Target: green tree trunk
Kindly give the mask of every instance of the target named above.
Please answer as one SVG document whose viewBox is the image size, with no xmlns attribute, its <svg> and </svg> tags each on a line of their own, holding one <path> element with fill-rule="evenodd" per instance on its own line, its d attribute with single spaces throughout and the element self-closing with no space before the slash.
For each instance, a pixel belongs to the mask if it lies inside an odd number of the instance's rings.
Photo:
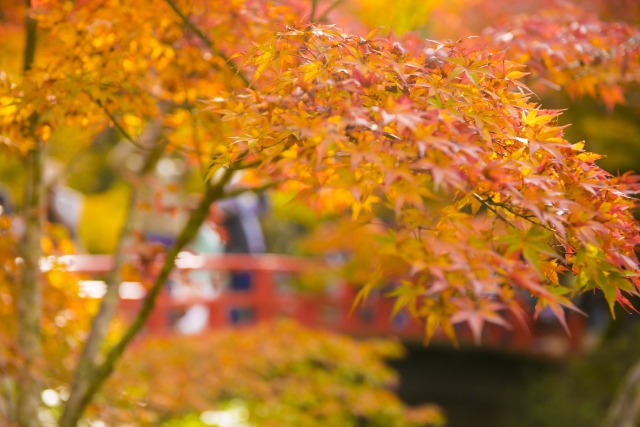
<svg viewBox="0 0 640 427">
<path fill-rule="evenodd" d="M 24 233 L 20 242 L 19 249 L 22 260 L 21 281 L 18 298 L 17 340 L 24 363 L 18 391 L 16 418 L 21 427 L 39 427 L 38 410 L 40 403 L 40 382 L 37 373 L 37 366 L 41 355 L 40 334 L 41 298 L 39 261 L 42 255 L 40 244 L 43 218 L 42 199 L 43 188 L 42 181 L 42 143 L 34 137 L 35 145 L 28 153 L 26 164 L 26 179 L 23 217 L 25 221 Z M 24 73 L 32 68 L 35 52 L 37 22 L 29 15 L 26 20 L 26 40 L 24 56 Z M 34 114 L 31 118 L 31 130 L 32 136 L 38 117 Z M 26 3 L 30 8 L 30 1 Z"/>
</svg>

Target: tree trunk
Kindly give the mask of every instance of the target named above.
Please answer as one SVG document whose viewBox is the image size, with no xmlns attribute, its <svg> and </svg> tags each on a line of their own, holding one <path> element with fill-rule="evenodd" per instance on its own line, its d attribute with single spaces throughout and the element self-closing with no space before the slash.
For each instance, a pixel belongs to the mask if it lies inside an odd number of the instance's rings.
<svg viewBox="0 0 640 427">
<path fill-rule="evenodd" d="M 628 372 L 609 407 L 604 421 L 601 427 L 636 427 L 637 425 L 640 413 L 640 362 L 637 362 Z"/>
<path fill-rule="evenodd" d="M 128 210 L 124 225 L 121 231 L 117 249 L 114 255 L 114 266 L 106 279 L 107 291 L 102 300 L 99 311 L 92 321 L 90 332 L 73 375 L 70 394 L 64 410 L 60 425 L 74 425 L 77 421 L 75 414 L 81 413 L 82 402 L 88 391 L 91 379 L 94 374 L 101 348 L 108 331 L 109 326 L 116 311 L 119 295 L 119 285 L 121 281 L 121 270 L 124 260 L 124 248 L 127 236 L 130 234 L 138 192 L 136 188 L 132 188 Z"/>
<path fill-rule="evenodd" d="M 17 420 L 19 425 L 23 427 L 34 427 L 38 426 L 37 410 L 40 404 L 40 386 L 37 374 L 37 365 L 41 352 L 40 339 L 41 293 L 39 281 L 40 277 L 40 268 L 39 264 L 42 254 L 40 246 L 42 218 L 43 214 L 41 207 L 42 192 L 41 179 L 42 168 L 40 142 L 29 154 L 27 161 L 27 178 L 24 210 L 25 230 L 19 245 L 22 262 L 21 284 L 18 297 L 17 340 L 24 362 L 24 366 L 19 385 L 17 405 Z"/>
<path fill-rule="evenodd" d="M 80 419 L 86 407 L 91 401 L 104 382 L 112 373 L 117 362 L 135 336 L 141 331 L 153 310 L 157 297 L 173 269 L 177 255 L 196 235 L 200 227 L 207 218 L 211 204 L 224 196 L 223 188 L 230 178 L 233 172 L 228 170 L 219 182 L 212 185 L 208 184 L 199 206 L 192 212 L 188 221 L 182 230 L 177 239 L 167 254 L 163 265 L 151 288 L 148 292 L 136 317 L 117 344 L 109 351 L 103 363 L 93 370 L 83 379 L 82 394 L 78 394 L 73 405 L 66 405 L 58 427 L 75 427 Z"/>
<path fill-rule="evenodd" d="M 19 252 L 22 259 L 21 280 L 17 304 L 17 340 L 24 363 L 18 391 L 16 410 L 16 420 L 21 427 L 39 427 L 38 410 L 40 403 L 40 383 L 37 373 L 37 365 L 41 354 L 40 335 L 41 298 L 39 261 L 42 255 L 40 244 L 42 233 L 42 221 L 43 217 L 42 204 L 42 142 L 36 139 L 35 146 L 28 154 L 26 165 L 26 179 L 23 215 L 25 222 L 25 229 L 19 245 Z M 37 20 L 27 15 L 25 27 L 24 73 L 28 72 L 32 67 L 35 55 Z M 32 136 L 38 116 L 34 114 L 30 119 Z M 30 8 L 30 0 L 26 6 Z"/>
</svg>

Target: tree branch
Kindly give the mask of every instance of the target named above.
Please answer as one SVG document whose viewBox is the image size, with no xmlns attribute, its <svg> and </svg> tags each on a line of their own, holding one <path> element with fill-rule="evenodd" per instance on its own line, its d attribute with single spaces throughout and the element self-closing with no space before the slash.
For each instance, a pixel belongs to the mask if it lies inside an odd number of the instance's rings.
<svg viewBox="0 0 640 427">
<path fill-rule="evenodd" d="M 216 48 L 212 40 L 211 40 L 199 29 L 194 25 L 191 21 L 177 6 L 173 0 L 164 0 L 181 19 L 187 28 L 188 28 L 211 49 L 213 53 L 224 61 L 228 68 L 241 78 L 245 86 L 250 86 L 250 82 L 246 76 L 240 71 L 239 67 L 234 64 L 225 54 Z"/>
<path fill-rule="evenodd" d="M 494 213 L 498 219 L 499 219 L 506 224 L 513 227 L 517 229 L 517 227 L 501 215 L 488 201 L 488 199 L 484 199 L 479 195 L 477 193 L 473 193 L 473 197 L 475 198 L 488 209 Z"/>
<path fill-rule="evenodd" d="M 311 0 L 312 7 L 311 10 L 309 20 L 312 24 L 313 23 L 319 0 Z"/>
<path fill-rule="evenodd" d="M 24 53 L 24 57 L 23 72 L 25 73 L 29 71 L 32 67 L 35 59 L 36 41 L 37 20 L 33 18 L 29 13 L 26 19 L 25 27 L 26 33 L 26 37 Z M 31 7 L 30 0 L 27 0 L 27 6 L 29 10 Z"/>
<path fill-rule="evenodd" d="M 160 272 L 146 296 L 136 317 L 117 344 L 109 351 L 103 363 L 97 367 L 87 380 L 87 388 L 73 413 L 69 414 L 60 425 L 60 427 L 75 427 L 83 411 L 103 383 L 109 376 L 128 345 L 141 330 L 150 316 L 161 290 L 174 267 L 176 258 L 181 250 L 194 238 L 200 227 L 207 218 L 211 204 L 224 196 L 223 188 L 233 174 L 234 169 L 228 169 L 218 182 L 207 186 L 204 196 L 198 207 L 191 214 L 189 220 L 174 243 L 166 257 Z"/>
<path fill-rule="evenodd" d="M 506 210 L 512 214 L 529 222 L 534 225 L 539 226 L 548 230 L 555 234 L 555 230 L 550 227 L 532 220 L 531 218 L 527 216 L 514 211 L 511 207 L 503 203 L 494 202 L 491 198 L 483 199 L 477 193 L 473 193 L 474 198 L 475 198 L 479 201 L 498 216 L 501 220 L 506 222 L 512 225 L 507 219 L 498 214 L 498 212 L 492 206 L 496 206 Z"/>
<path fill-rule="evenodd" d="M 153 146 L 146 146 L 140 143 L 133 138 L 118 122 L 115 117 L 104 105 L 100 100 L 94 99 L 91 95 L 87 94 L 93 102 L 95 102 L 104 112 L 108 117 L 114 124 L 114 125 L 132 145 L 142 150 L 149 150 L 155 147 Z"/>
<path fill-rule="evenodd" d="M 241 194 L 248 192 L 260 193 L 268 189 L 273 188 L 281 184 L 283 181 L 276 181 L 274 182 L 270 182 L 260 186 L 252 188 L 242 188 L 227 192 L 224 193 L 220 199 L 225 199 L 235 197 Z"/>
<path fill-rule="evenodd" d="M 96 372 L 97 358 L 100 354 L 100 349 L 108 332 L 108 328 L 116 311 L 119 297 L 119 286 L 122 280 L 120 272 L 125 260 L 124 251 L 128 238 L 131 233 L 135 215 L 135 208 L 138 199 L 139 191 L 136 185 L 132 185 L 126 219 L 121 230 L 117 247 L 114 254 L 114 264 L 106 279 L 107 290 L 101 301 L 99 311 L 92 320 L 90 331 L 75 369 L 69 398 L 65 405 L 63 415 L 60 422 L 60 426 L 74 426 L 83 409 L 82 402 L 89 388 L 89 379 Z M 151 171 L 167 145 L 166 139 L 163 143 L 155 145 L 155 149 L 148 153 L 145 164 L 138 175 L 143 176 Z M 161 124 L 157 122 L 151 125 L 150 140 L 154 141 L 159 138 L 161 130 Z"/>
<path fill-rule="evenodd" d="M 323 13 L 317 20 L 319 22 L 323 22 L 331 11 L 341 3 L 344 1 L 342 0 L 335 0 Z"/>
</svg>

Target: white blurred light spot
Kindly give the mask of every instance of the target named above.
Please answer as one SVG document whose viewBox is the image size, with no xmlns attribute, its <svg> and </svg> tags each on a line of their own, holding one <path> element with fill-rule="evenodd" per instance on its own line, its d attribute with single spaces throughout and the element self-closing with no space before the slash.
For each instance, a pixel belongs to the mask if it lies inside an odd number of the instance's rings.
<svg viewBox="0 0 640 427">
<path fill-rule="evenodd" d="M 209 316 L 209 310 L 205 305 L 197 304 L 188 309 L 184 316 L 181 317 L 176 323 L 176 329 L 181 333 L 187 335 L 191 335 L 199 333 L 206 327 Z"/>
<path fill-rule="evenodd" d="M 498 40 L 505 42 L 507 42 L 511 41 L 514 37 L 513 33 L 509 32 L 507 32 L 498 37 Z"/>
<path fill-rule="evenodd" d="M 247 191 L 237 196 L 237 200 L 241 208 L 247 210 L 254 209 L 258 205 L 259 201 L 258 197 L 254 192 Z"/>
<path fill-rule="evenodd" d="M 52 410 L 44 408 L 39 408 L 38 411 L 37 417 L 43 427 L 54 427 L 58 424 L 56 422 L 56 418 L 54 415 Z"/>
<path fill-rule="evenodd" d="M 58 258 L 58 263 L 59 263 L 67 269 L 72 270 L 77 267 L 77 263 L 73 257 L 68 255 L 65 255 Z"/>
<path fill-rule="evenodd" d="M 250 425 L 246 422 L 249 417 L 248 409 L 242 407 L 219 411 L 206 411 L 201 414 L 200 419 L 204 424 L 211 425 L 217 425 L 220 427 L 247 427 Z"/>
<path fill-rule="evenodd" d="M 59 395 L 61 400 L 63 401 L 67 401 L 70 395 L 69 389 L 68 388 L 63 386 L 64 387 L 59 387 Z"/>
<path fill-rule="evenodd" d="M 202 267 L 204 264 L 204 257 L 201 255 L 195 255 L 188 252 L 180 252 L 177 258 L 175 263 L 178 268 L 185 269 L 194 269 Z"/>
<path fill-rule="evenodd" d="M 104 422 L 100 420 L 92 420 L 94 421 L 90 421 L 89 423 L 91 426 L 92 427 L 107 427 L 107 424 Z"/>
<path fill-rule="evenodd" d="M 67 324 L 68 320 L 67 317 L 62 314 L 59 314 L 55 316 L 54 321 L 57 326 L 62 328 L 63 327 Z"/>
<path fill-rule="evenodd" d="M 56 257 L 50 256 L 48 257 L 39 259 L 39 267 L 42 272 L 46 272 L 51 270 L 54 266 L 57 260 Z"/>
<path fill-rule="evenodd" d="M 144 288 L 140 282 L 122 282 L 119 288 L 119 295 L 121 299 L 129 299 L 133 300 L 137 299 L 141 299 L 145 296 L 146 292 Z"/>
<path fill-rule="evenodd" d="M 107 286 L 104 281 L 88 280 L 78 282 L 80 288 L 79 291 L 79 296 L 85 298 L 102 298 L 106 294 L 107 290 Z"/>
<path fill-rule="evenodd" d="M 167 158 L 163 158 L 158 162 L 157 166 L 157 170 L 162 176 L 168 177 L 180 175 L 183 171 L 183 165 L 179 160 L 175 159 Z"/>
<path fill-rule="evenodd" d="M 54 407 L 59 405 L 60 403 L 60 397 L 57 391 L 56 391 L 52 389 L 46 389 L 41 393 L 41 397 L 44 404 L 50 407 Z"/>
</svg>

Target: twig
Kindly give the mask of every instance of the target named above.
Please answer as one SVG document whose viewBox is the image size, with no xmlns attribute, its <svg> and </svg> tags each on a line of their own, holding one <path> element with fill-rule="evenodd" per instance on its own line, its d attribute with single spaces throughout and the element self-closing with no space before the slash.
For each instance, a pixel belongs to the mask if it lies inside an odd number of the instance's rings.
<svg viewBox="0 0 640 427">
<path fill-rule="evenodd" d="M 87 94 L 90 98 L 93 101 L 101 108 L 114 125 L 123 135 L 128 141 L 136 147 L 143 150 L 148 150 L 154 147 L 148 147 L 143 145 L 135 140 L 118 122 L 114 116 L 104 105 L 100 100 L 94 99 L 91 95 Z"/>
<path fill-rule="evenodd" d="M 505 223 L 517 229 L 517 227 L 512 223 L 502 216 L 494 207 L 490 205 L 486 199 L 484 199 L 476 193 L 473 193 L 474 198 L 475 198 L 496 215 L 496 217 Z"/>
<path fill-rule="evenodd" d="M 212 40 L 211 40 L 199 29 L 194 25 L 191 21 L 177 6 L 173 0 L 164 0 L 181 19 L 186 26 L 211 49 L 214 54 L 223 60 L 229 69 L 230 69 L 237 74 L 246 86 L 250 86 L 250 82 L 246 76 L 240 71 L 239 67 L 234 64 L 225 54 L 216 48 Z"/>
<path fill-rule="evenodd" d="M 314 21 L 315 14 L 317 9 L 317 7 L 319 0 L 311 0 L 312 6 L 311 12 L 310 14 L 309 21 L 312 22 Z"/>
<path fill-rule="evenodd" d="M 530 216 L 527 216 L 514 211 L 511 207 L 503 203 L 495 202 L 489 198 L 484 201 L 493 205 L 493 206 L 497 206 L 502 208 L 515 215 L 533 224 L 541 227 L 546 229 L 551 232 L 555 233 L 555 230 L 550 227 L 532 220 Z"/>
<path fill-rule="evenodd" d="M 225 199 L 232 198 L 246 192 L 250 192 L 259 193 L 268 189 L 273 188 L 281 184 L 283 181 L 273 181 L 275 182 L 270 182 L 263 185 L 257 187 L 241 188 L 231 191 L 225 192 L 221 198 L 221 199 Z"/>
<path fill-rule="evenodd" d="M 320 22 L 324 21 L 330 12 L 341 3 L 342 3 L 343 0 L 335 0 L 323 13 L 318 19 L 317 21 Z"/>
</svg>

